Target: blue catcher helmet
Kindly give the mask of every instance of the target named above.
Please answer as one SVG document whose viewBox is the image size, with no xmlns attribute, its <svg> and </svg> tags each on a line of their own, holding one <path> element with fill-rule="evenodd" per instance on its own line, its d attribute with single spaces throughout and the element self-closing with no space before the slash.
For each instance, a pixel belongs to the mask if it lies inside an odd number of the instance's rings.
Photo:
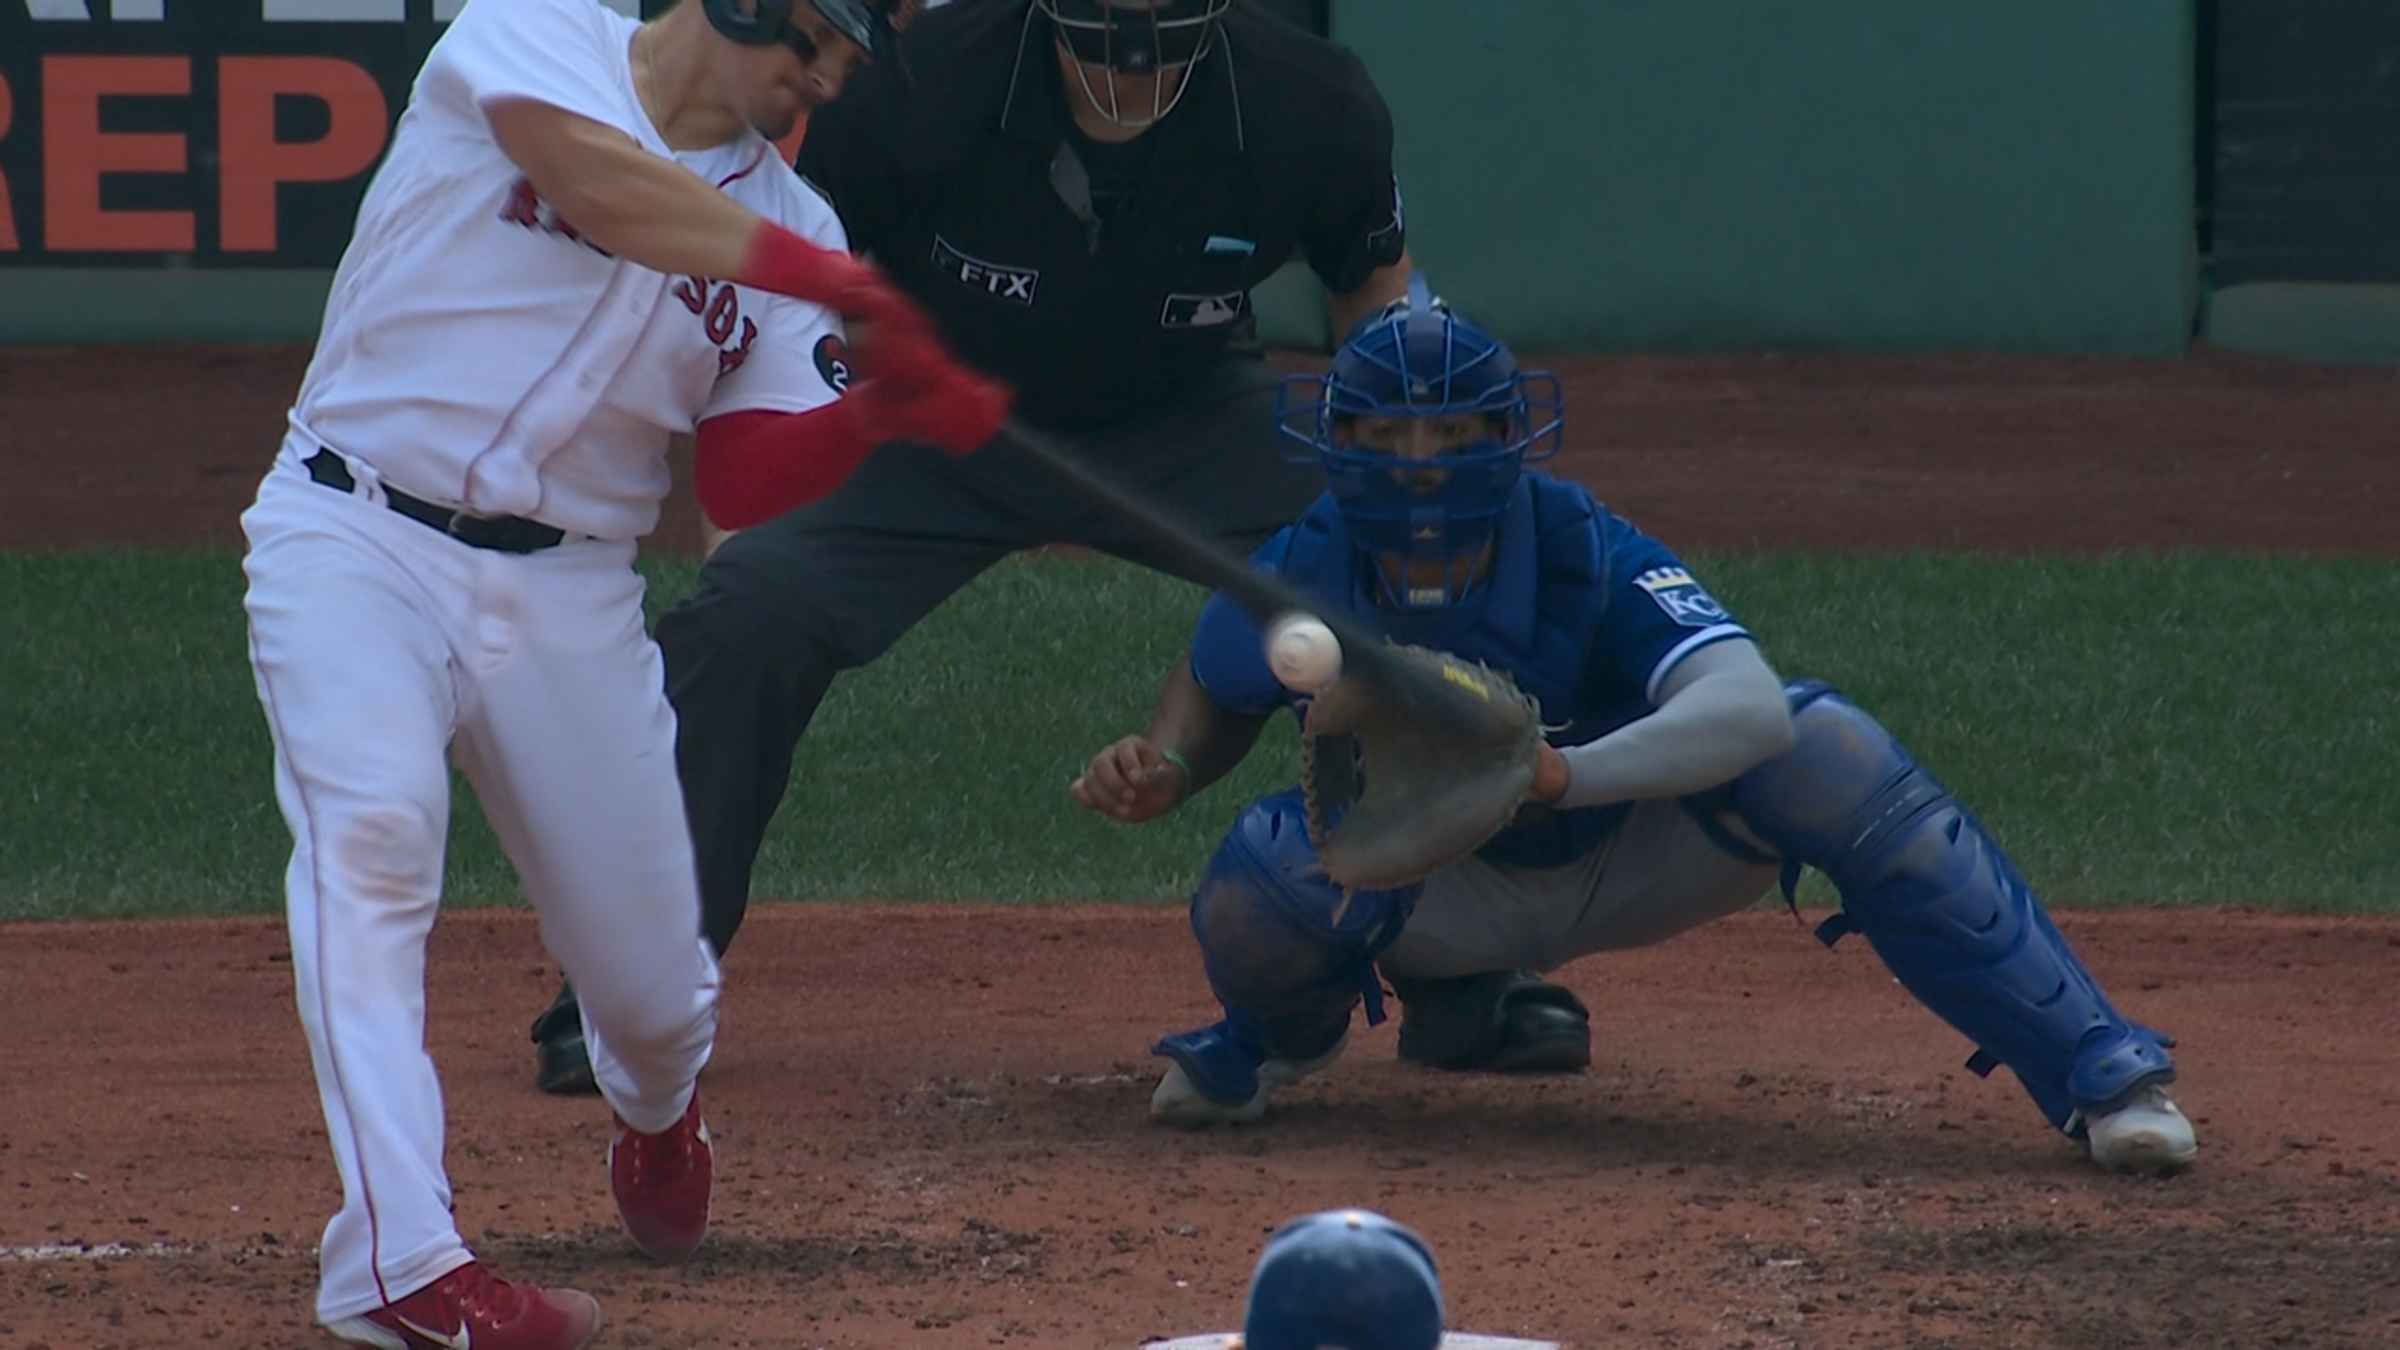
<svg viewBox="0 0 2400 1350">
<path fill-rule="evenodd" d="M 1253 1275 L 1244 1325 L 1244 1350 L 1435 1350 L 1443 1338 L 1444 1311 L 1440 1284 L 1431 1252 L 1418 1233 L 1370 1210 L 1347 1209 L 1315 1213 L 1285 1223 L 1268 1239 Z"/>
<path fill-rule="evenodd" d="M 1506 345 L 1432 294 L 1421 274 L 1412 277 L 1407 295 L 1361 323 L 1346 337 L 1325 375 L 1287 377 L 1278 400 L 1278 430 L 1309 448 L 1289 456 L 1296 462 L 1318 462 L 1355 544 L 1390 564 L 1377 567 L 1385 603 L 1405 611 L 1456 607 L 1475 590 L 1476 569 L 1451 566 L 1474 558 L 1488 545 L 1525 465 L 1555 455 L 1563 436 L 1563 405 L 1556 376 L 1521 370 Z M 1378 449 L 1357 440 L 1359 418 L 1448 419 L 1465 415 L 1481 422 L 1482 435 L 1423 456 Z M 1414 565 L 1417 573 L 1438 573 L 1442 582 L 1403 581 Z"/>
</svg>

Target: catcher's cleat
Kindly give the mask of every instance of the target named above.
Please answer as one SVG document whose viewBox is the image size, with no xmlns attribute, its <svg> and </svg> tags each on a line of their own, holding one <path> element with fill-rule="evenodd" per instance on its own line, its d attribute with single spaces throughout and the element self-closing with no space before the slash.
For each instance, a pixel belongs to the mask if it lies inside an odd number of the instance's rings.
<svg viewBox="0 0 2400 1350">
<path fill-rule="evenodd" d="M 1302 1059 L 1263 1058 L 1234 1034 L 1228 1023 L 1222 1021 L 1210 1027 L 1162 1038 L 1151 1051 L 1173 1061 L 1154 1091 L 1149 1110 L 1153 1121 L 1183 1127 L 1253 1123 L 1263 1118 L 1271 1089 L 1290 1085 L 1333 1064 L 1346 1046 L 1347 1029 L 1320 1055 Z"/>
<path fill-rule="evenodd" d="M 563 985 L 552 1005 L 532 1023 L 531 1038 L 536 1045 L 537 1061 L 536 1085 L 540 1091 L 554 1095 L 596 1095 L 598 1090 L 582 1028 L 579 1006 L 571 985 Z"/>
<path fill-rule="evenodd" d="M 2198 1149 L 2194 1128 L 2170 1096 L 2163 1080 L 2154 1080 L 2136 1089 L 2120 1107 L 2090 1116 L 2085 1123 L 2087 1152 L 2094 1162 L 2112 1171 L 2167 1174 L 2191 1165 Z"/>
<path fill-rule="evenodd" d="M 1391 978 L 1392 988 L 1404 1003 L 1397 1050 L 1403 1061 L 1450 1071 L 1581 1072 L 1591 1061 L 1589 1011 L 1571 991 L 1522 971 L 1503 971 L 1452 979 L 1418 980 Z"/>
</svg>

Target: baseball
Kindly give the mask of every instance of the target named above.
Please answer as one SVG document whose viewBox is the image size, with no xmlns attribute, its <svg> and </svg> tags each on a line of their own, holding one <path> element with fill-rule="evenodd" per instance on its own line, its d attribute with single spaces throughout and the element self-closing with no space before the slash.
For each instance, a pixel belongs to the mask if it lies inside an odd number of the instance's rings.
<svg viewBox="0 0 2400 1350">
<path fill-rule="evenodd" d="M 1277 619 L 1267 633 L 1267 658 L 1272 672 L 1284 686 L 1300 692 L 1314 692 L 1333 682 L 1341 674 L 1342 656 L 1339 642 L 1329 628 L 1313 615 L 1293 611 Z"/>
</svg>

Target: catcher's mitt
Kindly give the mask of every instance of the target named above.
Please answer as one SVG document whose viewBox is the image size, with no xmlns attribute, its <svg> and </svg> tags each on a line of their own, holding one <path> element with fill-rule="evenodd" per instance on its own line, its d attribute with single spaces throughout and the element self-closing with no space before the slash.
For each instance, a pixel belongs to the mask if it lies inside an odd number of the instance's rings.
<svg viewBox="0 0 2400 1350">
<path fill-rule="evenodd" d="M 1538 704 L 1503 672 L 1424 647 L 1381 643 L 1371 653 L 1353 652 L 1340 678 L 1313 697 L 1303 722 L 1302 779 L 1310 835 L 1329 878 L 1347 888 L 1377 889 L 1407 885 L 1473 852 L 1511 821 L 1533 783 L 1541 734 Z"/>
</svg>

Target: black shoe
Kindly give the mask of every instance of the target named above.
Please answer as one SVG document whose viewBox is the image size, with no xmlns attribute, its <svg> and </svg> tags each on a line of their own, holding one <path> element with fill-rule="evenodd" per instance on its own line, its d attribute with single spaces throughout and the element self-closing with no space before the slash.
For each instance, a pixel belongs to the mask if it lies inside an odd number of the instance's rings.
<svg viewBox="0 0 2400 1350">
<path fill-rule="evenodd" d="M 1503 971 L 1453 979 L 1419 980 L 1390 979 L 1391 987 L 1404 1004 L 1397 1049 L 1402 1060 L 1446 1071 L 1580 1072 L 1591 1062 L 1589 1012 L 1573 992 L 1523 971 Z"/>
<path fill-rule="evenodd" d="M 1500 1045 L 1490 1057 L 1488 1067 L 1494 1071 L 1524 1073 L 1547 1072 L 1570 1073 L 1585 1071 L 1591 1060 L 1589 1020 L 1577 1004 L 1573 1007 L 1522 999 L 1505 1007 L 1505 1025 Z M 1572 999 L 1572 995 L 1556 986 L 1546 986 Z"/>
<path fill-rule="evenodd" d="M 532 1023 L 531 1036 L 537 1051 L 536 1088 L 545 1093 L 565 1096 L 598 1094 L 582 1029 L 579 1007 L 571 984 L 564 984 L 552 1005 Z"/>
</svg>

